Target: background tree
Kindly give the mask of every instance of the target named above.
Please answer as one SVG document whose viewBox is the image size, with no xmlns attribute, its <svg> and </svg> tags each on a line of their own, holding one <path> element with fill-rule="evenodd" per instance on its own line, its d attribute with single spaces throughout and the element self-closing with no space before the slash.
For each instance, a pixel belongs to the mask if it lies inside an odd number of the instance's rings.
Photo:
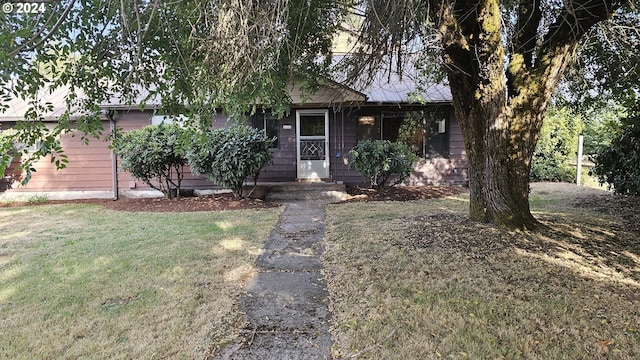
<svg viewBox="0 0 640 360">
<path fill-rule="evenodd" d="M 624 124 L 620 129 L 609 146 L 600 148 L 595 157 L 595 161 L 596 165 L 592 172 L 597 175 L 601 184 L 605 183 L 618 194 L 633 195 L 640 195 L 640 116 L 636 116 L 625 119 Z"/>
<path fill-rule="evenodd" d="M 585 124 L 585 153 L 592 155 L 592 160 L 597 164 L 592 173 L 598 175 L 600 181 L 605 182 L 618 193 L 630 194 L 637 193 L 638 171 L 640 167 L 637 145 L 638 98 L 640 94 L 640 30 L 640 17 L 637 12 L 638 5 L 636 1 L 632 6 L 634 11 L 617 13 L 613 22 L 607 22 L 608 26 L 600 25 L 580 48 L 580 56 L 575 64 L 571 67 L 563 87 L 562 96 L 568 105 L 584 114 Z"/>
<path fill-rule="evenodd" d="M 584 127 L 581 116 L 572 112 L 569 108 L 563 107 L 551 106 L 548 111 L 541 129 L 539 138 L 532 159 L 530 177 L 532 181 L 546 181 L 569 182 L 575 183 L 576 177 L 576 169 L 575 165 L 570 165 L 570 161 L 575 161 L 578 148 L 578 138 Z"/>
</svg>

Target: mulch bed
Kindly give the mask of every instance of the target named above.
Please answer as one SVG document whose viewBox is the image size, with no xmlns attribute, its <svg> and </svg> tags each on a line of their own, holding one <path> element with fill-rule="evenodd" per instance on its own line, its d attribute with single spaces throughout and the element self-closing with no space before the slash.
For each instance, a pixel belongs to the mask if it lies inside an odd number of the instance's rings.
<svg viewBox="0 0 640 360">
<path fill-rule="evenodd" d="M 235 199 L 231 193 L 226 193 L 207 196 L 185 197 L 178 199 L 152 198 L 131 198 L 121 197 L 116 201 L 109 199 L 52 200 L 44 202 L 16 202 L 0 203 L 0 208 L 26 206 L 34 206 L 46 204 L 96 204 L 112 210 L 136 212 L 181 212 L 214 211 L 270 208 L 280 206 L 278 203 L 265 201 L 258 199 Z M 371 189 L 364 187 L 354 187 L 348 186 L 347 191 L 351 198 L 340 203 L 354 202 L 387 201 L 406 201 L 437 198 L 456 195 L 468 191 L 467 187 L 451 186 L 404 186 L 388 188 L 380 190 Z"/>
</svg>

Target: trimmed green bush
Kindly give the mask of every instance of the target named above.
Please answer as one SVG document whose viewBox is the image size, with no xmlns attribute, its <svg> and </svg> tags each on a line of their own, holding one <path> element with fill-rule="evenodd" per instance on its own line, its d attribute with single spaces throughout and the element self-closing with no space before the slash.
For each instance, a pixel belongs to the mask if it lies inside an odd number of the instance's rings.
<svg viewBox="0 0 640 360">
<path fill-rule="evenodd" d="M 271 162 L 272 158 L 269 148 L 274 139 L 268 138 L 264 131 L 243 125 L 234 125 L 228 128 L 207 131 L 197 134 L 187 149 L 186 154 L 193 174 L 206 174 L 208 180 L 222 187 L 231 189 L 235 197 L 243 198 L 243 182 L 249 177 L 253 178 L 254 184 L 263 168 Z"/>
<path fill-rule="evenodd" d="M 617 194 L 636 195 L 640 195 L 640 117 L 633 120 L 628 120 L 616 137 L 612 141 L 609 147 L 601 147 L 594 159 L 596 165 L 592 171 L 598 177 L 600 184 L 607 183 Z"/>
<path fill-rule="evenodd" d="M 4 177 L 6 169 L 8 169 L 13 159 L 17 152 L 13 143 L 13 139 L 8 136 L 5 136 L 0 130 L 0 178 Z"/>
<path fill-rule="evenodd" d="M 162 124 L 160 125 L 150 125 L 139 130 L 135 130 L 119 135 L 113 140 L 112 148 L 121 160 L 120 169 L 130 173 L 135 178 L 143 181 L 152 188 L 161 191 L 166 198 L 179 197 L 184 168 L 187 163 L 182 146 L 187 131 L 175 124 Z"/>
<path fill-rule="evenodd" d="M 392 175 L 398 175 L 390 186 L 394 186 L 406 180 L 410 175 L 414 165 L 418 159 L 408 146 L 402 143 L 392 142 L 385 140 L 365 140 L 358 143 L 348 154 L 350 168 L 354 169 L 363 176 L 368 179 L 371 188 L 379 189 L 385 187 L 387 182 Z"/>
</svg>

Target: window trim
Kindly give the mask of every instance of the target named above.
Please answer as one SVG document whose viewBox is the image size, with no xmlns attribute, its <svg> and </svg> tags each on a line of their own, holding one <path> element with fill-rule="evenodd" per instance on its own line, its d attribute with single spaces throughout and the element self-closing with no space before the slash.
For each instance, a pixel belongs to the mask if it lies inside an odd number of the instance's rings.
<svg viewBox="0 0 640 360">
<path fill-rule="evenodd" d="M 423 112 L 432 113 L 436 117 L 429 131 L 422 131 L 422 144 L 419 157 L 423 159 L 449 158 L 451 153 L 450 144 L 450 132 L 451 110 L 445 106 L 435 106 L 437 107 L 427 108 L 420 110 L 381 110 L 377 112 L 364 112 L 358 115 L 357 120 L 356 135 L 358 143 L 366 138 L 362 137 L 367 132 L 362 132 L 365 126 L 371 126 L 374 131 L 373 136 L 367 139 L 374 139 L 385 140 L 384 122 L 389 119 L 403 117 L 412 112 Z M 446 142 L 445 147 L 436 153 L 429 152 L 429 143 L 433 143 L 432 136 L 447 138 L 441 141 Z M 377 123 L 369 124 L 374 118 Z M 439 118 L 441 114 L 443 118 Z"/>
<path fill-rule="evenodd" d="M 273 115 L 272 111 L 262 111 L 264 112 L 256 113 L 250 117 L 251 127 L 264 131 L 269 137 L 268 128 L 268 121 L 271 120 L 275 121 L 275 136 L 276 140 L 268 149 L 280 149 L 280 119 Z M 261 116 L 261 123 L 262 127 L 257 127 L 256 125 Z"/>
</svg>

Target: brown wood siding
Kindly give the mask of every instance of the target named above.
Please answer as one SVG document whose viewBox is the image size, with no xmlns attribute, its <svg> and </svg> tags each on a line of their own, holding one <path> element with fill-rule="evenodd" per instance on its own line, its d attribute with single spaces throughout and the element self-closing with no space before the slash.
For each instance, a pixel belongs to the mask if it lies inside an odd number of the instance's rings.
<svg viewBox="0 0 640 360">
<path fill-rule="evenodd" d="M 21 181 L 22 177 L 20 171 L 17 170 L 17 168 L 20 164 L 20 159 L 18 156 L 17 158 L 13 158 L 7 169 L 5 171 L 5 176 L 2 178 L 0 178 L 0 193 L 8 190 L 17 185 Z"/>
<path fill-rule="evenodd" d="M 332 139 L 337 139 L 332 146 L 331 158 L 333 166 L 332 167 L 333 174 L 335 179 L 347 183 L 364 183 L 364 178 L 357 172 L 349 168 L 348 163 L 348 152 L 357 145 L 357 127 L 359 114 L 356 109 L 350 108 L 346 108 L 336 114 L 335 125 L 331 130 Z M 336 155 L 340 152 L 340 158 Z"/>
<path fill-rule="evenodd" d="M 118 113 L 116 120 L 116 126 L 123 132 L 140 129 L 151 124 L 152 112 L 128 111 Z M 133 178 L 130 173 L 120 170 L 121 162 L 118 158 L 117 167 L 118 188 L 119 192 L 135 189 L 144 190 L 150 190 L 149 186 L 142 181 Z"/>
<path fill-rule="evenodd" d="M 27 185 L 19 187 L 17 182 L 12 185 L 14 191 L 18 192 L 31 191 L 108 191 L 112 190 L 112 159 L 111 152 L 108 148 L 108 143 L 100 139 L 91 139 L 88 145 L 84 144 L 79 135 L 74 137 L 70 134 L 63 134 L 60 139 L 62 147 L 69 161 L 65 169 L 55 170 L 55 165 L 50 162 L 50 157 L 43 158 L 34 165 L 36 171 Z M 103 137 L 109 132 L 109 121 L 103 121 L 104 132 Z"/>
<path fill-rule="evenodd" d="M 296 180 L 297 173 L 296 122 L 296 109 L 291 109 L 290 114 L 278 121 L 278 148 L 272 149 L 273 160 L 272 164 L 263 169 L 257 181 L 266 182 L 277 182 L 286 181 L 288 182 Z M 291 127 L 289 129 L 284 129 L 285 124 Z"/>
<path fill-rule="evenodd" d="M 151 124 L 151 119 L 152 113 L 148 112 L 138 112 L 132 111 L 119 114 L 116 125 L 125 132 L 133 130 L 137 130 Z M 118 183 L 119 191 L 140 190 L 150 190 L 153 189 L 143 181 L 133 178 L 128 172 L 120 170 L 120 161 L 118 161 Z M 185 169 L 183 180 L 181 186 L 184 189 L 215 189 L 217 186 L 208 181 L 204 175 L 195 175 L 191 173 L 188 165 Z M 217 114 L 212 123 L 212 128 L 221 128 L 227 125 L 227 117 L 221 114 Z"/>
</svg>

